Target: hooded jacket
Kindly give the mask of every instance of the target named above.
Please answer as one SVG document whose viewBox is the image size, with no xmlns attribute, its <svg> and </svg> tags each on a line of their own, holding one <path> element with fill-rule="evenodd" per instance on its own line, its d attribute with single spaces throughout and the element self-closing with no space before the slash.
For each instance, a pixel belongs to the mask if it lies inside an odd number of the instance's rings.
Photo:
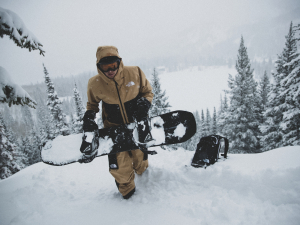
<svg viewBox="0 0 300 225">
<path fill-rule="evenodd" d="M 87 90 L 88 101 L 87 104 L 87 110 L 94 110 L 95 112 L 99 112 L 98 106 L 100 101 L 102 101 L 102 117 L 105 128 L 121 124 L 126 124 L 133 121 L 133 114 L 137 109 L 136 103 L 138 98 L 145 97 L 151 104 L 153 97 L 152 88 L 143 71 L 138 66 L 125 66 L 121 60 L 118 71 L 114 79 L 108 79 L 102 71 L 97 68 L 99 74 L 89 79 Z M 109 56 L 116 56 L 120 58 L 117 47 L 112 46 L 101 46 L 97 48 L 96 57 L 97 59 L 96 64 L 103 58 Z"/>
</svg>

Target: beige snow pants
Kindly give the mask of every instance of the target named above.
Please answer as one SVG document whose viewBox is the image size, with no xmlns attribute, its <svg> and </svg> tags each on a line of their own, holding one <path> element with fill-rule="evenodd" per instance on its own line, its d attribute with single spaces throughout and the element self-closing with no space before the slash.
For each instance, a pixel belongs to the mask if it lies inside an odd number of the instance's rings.
<svg viewBox="0 0 300 225">
<path fill-rule="evenodd" d="M 118 153 L 113 155 L 109 155 L 109 170 L 113 177 L 114 177 L 120 192 L 124 197 L 131 191 L 135 188 L 134 177 L 135 179 L 135 172 L 140 175 L 147 169 L 148 165 L 148 158 L 147 154 L 145 154 L 139 149 L 136 150 L 128 151 Z"/>
</svg>

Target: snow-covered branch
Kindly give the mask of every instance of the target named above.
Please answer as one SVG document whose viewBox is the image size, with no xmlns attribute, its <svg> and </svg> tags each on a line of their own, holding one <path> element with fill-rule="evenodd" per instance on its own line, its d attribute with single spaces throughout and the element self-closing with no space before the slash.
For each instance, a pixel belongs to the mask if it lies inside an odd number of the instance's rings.
<svg viewBox="0 0 300 225">
<path fill-rule="evenodd" d="M 10 104 L 23 105 L 27 105 L 30 107 L 35 108 L 36 103 L 23 88 L 16 84 L 12 81 L 8 72 L 2 67 L 0 67 L 0 103 L 8 103 L 10 107 L 12 105 Z"/>
<path fill-rule="evenodd" d="M 8 35 L 19 47 L 29 49 L 29 51 L 34 50 L 39 50 L 40 54 L 44 56 L 45 51 L 42 48 L 43 45 L 41 44 L 31 31 L 28 30 L 25 25 L 21 18 L 15 13 L 9 10 L 0 7 L 0 36 L 2 39 L 4 35 Z"/>
</svg>

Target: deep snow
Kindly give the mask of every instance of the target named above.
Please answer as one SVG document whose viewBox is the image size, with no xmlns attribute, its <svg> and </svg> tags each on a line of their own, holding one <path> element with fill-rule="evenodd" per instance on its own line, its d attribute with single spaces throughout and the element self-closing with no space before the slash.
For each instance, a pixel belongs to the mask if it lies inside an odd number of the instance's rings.
<svg viewBox="0 0 300 225">
<path fill-rule="evenodd" d="M 31 166 L 0 182 L 0 217 L 1 225 L 14 224 L 31 225 L 90 224 L 233 224 L 300 224 L 300 146 L 277 149 L 263 153 L 247 155 L 229 154 L 228 159 L 220 161 L 206 169 L 189 166 L 194 153 L 180 149 L 176 151 L 165 151 L 156 147 L 157 155 L 149 157 L 150 166 L 144 174 L 135 178 L 137 190 L 130 200 L 124 200 L 118 192 L 113 177 L 109 174 L 107 156 L 97 158 L 89 164 L 81 164 L 77 163 L 65 166 L 57 167 L 39 163 Z"/>
</svg>

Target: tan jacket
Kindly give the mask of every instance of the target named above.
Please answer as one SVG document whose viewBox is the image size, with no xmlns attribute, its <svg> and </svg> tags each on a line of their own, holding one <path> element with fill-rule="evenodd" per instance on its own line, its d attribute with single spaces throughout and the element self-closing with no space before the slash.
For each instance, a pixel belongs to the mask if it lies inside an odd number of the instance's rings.
<svg viewBox="0 0 300 225">
<path fill-rule="evenodd" d="M 122 60 L 121 62 L 118 71 L 114 79 L 108 79 L 98 68 L 98 74 L 90 79 L 88 83 L 87 93 L 88 99 L 87 106 L 87 110 L 94 110 L 95 112 L 99 112 L 98 106 L 100 101 L 102 100 L 102 116 L 104 124 L 104 127 L 109 127 L 124 123 L 126 124 L 133 121 L 132 115 L 136 109 L 136 100 L 140 97 L 145 97 L 148 101 L 152 102 L 153 97 L 152 88 L 143 71 L 138 66 L 124 66 Z M 97 49 L 96 55 L 97 59 L 96 64 L 104 57 L 109 56 L 118 56 L 120 59 L 117 48 L 113 46 L 102 46 Z"/>
</svg>

